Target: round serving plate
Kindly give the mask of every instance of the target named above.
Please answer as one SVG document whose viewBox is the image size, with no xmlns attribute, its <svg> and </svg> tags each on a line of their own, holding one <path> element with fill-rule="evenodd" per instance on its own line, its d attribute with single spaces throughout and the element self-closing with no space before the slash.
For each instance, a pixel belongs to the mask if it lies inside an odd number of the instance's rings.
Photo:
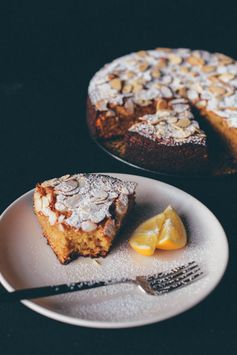
<svg viewBox="0 0 237 355">
<path fill-rule="evenodd" d="M 133 278 L 138 275 L 147 275 L 168 270 L 192 261 L 199 263 L 204 273 L 204 277 L 185 287 L 162 296 L 153 296 L 145 294 L 135 286 L 128 284 L 109 286 L 83 291 L 25 301 L 21 302 L 31 309 L 43 315 L 63 322 L 82 326 L 98 328 L 121 328 L 138 326 L 160 321 L 172 317 L 189 309 L 204 299 L 219 283 L 226 269 L 228 258 L 228 246 L 225 232 L 216 218 L 207 207 L 190 195 L 179 189 L 156 180 L 133 175 L 107 173 L 110 175 L 125 180 L 131 180 L 137 182 L 136 199 L 136 205 L 123 229 L 117 237 L 108 255 L 104 258 L 93 259 L 81 257 L 67 265 L 61 265 L 43 236 L 32 207 L 33 190 L 29 191 L 14 202 L 3 212 L 0 221 L 0 281 L 8 291 L 25 288 L 53 285 L 78 281 L 101 280 L 124 277 Z M 146 257 L 136 253 L 129 245 L 128 240 L 132 232 L 140 223 L 162 211 L 168 205 L 172 205 L 183 219 L 188 235 L 188 244 L 185 248 L 174 251 L 156 251 L 153 256 Z"/>
</svg>

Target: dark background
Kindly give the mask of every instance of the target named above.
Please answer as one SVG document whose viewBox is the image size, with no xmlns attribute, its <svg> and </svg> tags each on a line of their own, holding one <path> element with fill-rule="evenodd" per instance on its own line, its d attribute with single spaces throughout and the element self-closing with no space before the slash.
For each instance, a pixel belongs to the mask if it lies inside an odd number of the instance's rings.
<svg viewBox="0 0 237 355">
<path fill-rule="evenodd" d="M 149 176 L 114 160 L 98 149 L 88 136 L 85 120 L 85 104 L 89 78 L 105 63 L 119 56 L 137 50 L 158 47 L 190 47 L 222 52 L 237 58 L 237 36 L 236 6 L 229 1 L 160 1 L 114 1 L 79 1 L 43 2 L 32 1 L 27 4 L 23 2 L 1 2 L 0 9 L 0 212 L 4 210 L 10 202 L 33 187 L 37 181 L 67 173 L 97 171 L 132 173 Z M 191 310 L 174 318 L 152 325 L 133 329 L 111 330 L 98 330 L 72 326 L 48 319 L 33 312 L 20 304 L 0 305 L 0 354 L 7 354 L 146 354 L 235 354 L 237 350 L 236 329 L 236 269 L 237 265 L 236 220 L 237 194 L 236 177 L 209 179 L 185 179 L 154 177 L 177 186 L 194 195 L 208 206 L 217 216 L 226 230 L 230 246 L 230 263 L 222 282 L 208 298 Z"/>
</svg>

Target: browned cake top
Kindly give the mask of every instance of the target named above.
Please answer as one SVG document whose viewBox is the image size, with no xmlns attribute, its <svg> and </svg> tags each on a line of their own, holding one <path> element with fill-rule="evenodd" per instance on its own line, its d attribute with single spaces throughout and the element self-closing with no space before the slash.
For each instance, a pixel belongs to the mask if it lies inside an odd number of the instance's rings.
<svg viewBox="0 0 237 355">
<path fill-rule="evenodd" d="M 92 79 L 89 86 L 89 96 L 92 103 L 98 111 L 109 111 L 113 105 L 127 105 L 132 112 L 132 105 L 148 106 L 154 100 L 161 98 L 170 99 L 184 97 L 199 108 L 204 108 L 226 119 L 229 126 L 237 128 L 237 66 L 236 61 L 220 53 L 211 53 L 201 50 L 159 48 L 155 50 L 142 51 L 121 57 L 106 65 L 99 71 L 95 75 Z"/>
<path fill-rule="evenodd" d="M 153 140 L 157 141 L 161 144 L 172 145 L 177 145 L 187 143 L 192 143 L 205 145 L 206 141 L 206 135 L 199 127 L 198 122 L 194 120 L 194 117 L 190 110 L 187 99 L 174 99 L 169 101 L 166 107 L 162 109 L 157 109 L 156 113 L 142 116 L 139 122 L 130 127 L 129 132 L 134 132 Z"/>
<path fill-rule="evenodd" d="M 60 178 L 56 178 L 49 180 L 37 185 L 35 196 L 35 207 L 36 211 L 48 216 L 51 224 L 58 222 L 63 223 L 78 229 L 80 228 L 87 232 L 97 229 L 97 225 L 107 218 L 111 217 L 111 206 L 116 201 L 116 206 L 118 214 L 125 214 L 128 207 L 128 196 L 135 193 L 136 182 L 124 181 L 113 177 L 97 174 L 76 174 L 74 175 L 66 175 Z"/>
</svg>

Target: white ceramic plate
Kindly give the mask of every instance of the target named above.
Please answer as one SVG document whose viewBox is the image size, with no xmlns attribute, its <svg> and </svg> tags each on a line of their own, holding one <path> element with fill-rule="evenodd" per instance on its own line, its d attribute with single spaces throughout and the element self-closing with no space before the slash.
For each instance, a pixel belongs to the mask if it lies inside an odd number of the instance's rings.
<svg viewBox="0 0 237 355">
<path fill-rule="evenodd" d="M 32 200 L 33 190 L 26 193 L 9 206 L 1 216 L 0 225 L 0 280 L 8 291 L 24 288 L 83 280 L 96 280 L 119 277 L 129 277 L 160 272 L 191 261 L 196 260 L 202 267 L 206 275 L 201 279 L 188 286 L 159 297 L 147 295 L 142 292 L 134 285 L 120 285 L 104 287 L 91 290 L 55 296 L 29 301 L 22 301 L 26 306 L 37 312 L 54 319 L 72 324 L 91 327 L 106 328 L 118 328 L 138 326 L 160 321 L 176 315 L 192 307 L 208 295 L 216 286 L 224 274 L 228 259 L 228 246 L 225 234 L 220 224 L 213 214 L 200 202 L 185 192 L 167 184 L 154 180 L 137 176 L 121 174 L 108 174 L 126 180 L 132 180 L 138 182 L 137 193 L 137 205 L 121 235 L 115 242 L 107 258 L 99 258 L 100 266 L 91 258 L 80 258 L 65 266 L 60 264 L 42 234 L 36 218 L 32 210 Z M 158 251 L 151 257 L 142 256 L 138 254 L 129 247 L 127 240 L 132 230 L 140 223 L 146 219 L 162 211 L 170 203 L 182 217 L 188 231 L 189 241 L 188 246 L 178 251 Z"/>
</svg>

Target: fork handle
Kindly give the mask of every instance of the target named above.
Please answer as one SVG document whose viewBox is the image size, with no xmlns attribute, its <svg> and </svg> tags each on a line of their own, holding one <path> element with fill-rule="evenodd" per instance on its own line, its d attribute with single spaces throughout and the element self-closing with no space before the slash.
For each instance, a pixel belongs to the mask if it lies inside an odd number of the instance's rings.
<svg viewBox="0 0 237 355">
<path fill-rule="evenodd" d="M 22 289 L 11 292 L 6 292 L 0 293 L 0 303 L 7 302 L 14 302 L 22 300 L 31 299 L 50 296 L 79 291 L 100 287 L 120 283 L 128 282 L 131 280 L 125 279 L 123 280 L 114 280 L 94 282 L 89 281 L 64 284 L 49 286 L 38 287 L 34 288 Z"/>
</svg>

